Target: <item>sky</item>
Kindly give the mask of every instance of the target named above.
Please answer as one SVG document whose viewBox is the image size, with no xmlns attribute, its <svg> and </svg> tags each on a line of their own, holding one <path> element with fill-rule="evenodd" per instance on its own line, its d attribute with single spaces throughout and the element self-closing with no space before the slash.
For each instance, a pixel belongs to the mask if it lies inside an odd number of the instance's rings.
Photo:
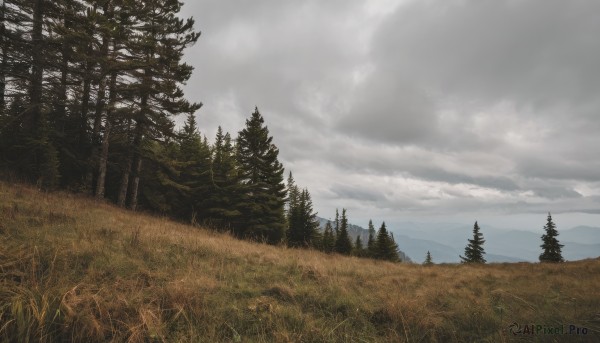
<svg viewBox="0 0 600 343">
<path fill-rule="evenodd" d="M 409 221 L 426 222 L 479 223 L 500 227 L 540 230 L 551 211 L 559 228 L 580 225 L 600 226 L 600 21 L 600 1 L 592 0 L 296 0 L 186 0 L 181 15 L 194 18 L 202 35 L 197 44 L 186 51 L 187 62 L 196 68 L 185 89 L 187 98 L 205 104 L 197 113 L 200 130 L 212 140 L 219 125 L 235 137 L 257 105 L 280 151 L 279 156 L 287 171 L 292 171 L 298 186 L 308 188 L 320 217 L 333 218 L 336 208 L 347 208 L 350 221 L 365 226 L 369 219 L 394 225 Z"/>
</svg>

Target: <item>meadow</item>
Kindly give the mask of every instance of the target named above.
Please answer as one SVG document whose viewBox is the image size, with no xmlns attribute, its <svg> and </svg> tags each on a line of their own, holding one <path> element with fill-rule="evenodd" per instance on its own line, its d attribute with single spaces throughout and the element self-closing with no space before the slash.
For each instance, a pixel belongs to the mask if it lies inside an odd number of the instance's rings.
<svg viewBox="0 0 600 343">
<path fill-rule="evenodd" d="M 526 263 L 475 265 L 436 265 L 428 267 L 415 264 L 382 262 L 238 240 L 227 234 L 175 222 L 163 217 L 127 211 L 106 203 L 65 192 L 45 193 L 26 185 L 0 182 L 0 342 L 107 342 L 498 342 L 529 341 L 552 342 L 573 341 L 600 342 L 600 259 L 553 264 Z"/>
</svg>

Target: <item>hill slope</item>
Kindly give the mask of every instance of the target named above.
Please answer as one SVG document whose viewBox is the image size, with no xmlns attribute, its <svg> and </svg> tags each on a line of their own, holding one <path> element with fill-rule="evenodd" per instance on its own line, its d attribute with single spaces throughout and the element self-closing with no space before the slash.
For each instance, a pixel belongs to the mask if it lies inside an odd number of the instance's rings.
<svg viewBox="0 0 600 343">
<path fill-rule="evenodd" d="M 15 186 L 0 182 L 0 341 L 109 341 L 154 342 L 192 341 L 203 342 L 335 342 L 422 341 L 455 342 L 480 340 L 493 341 L 516 341 L 524 338 L 510 334 L 507 328 L 511 323 L 548 325 L 571 324 L 587 328 L 587 335 L 578 337 L 584 341 L 597 341 L 600 328 L 600 260 L 590 260 L 559 265 L 519 264 L 473 266 L 453 265 L 426 267 L 408 264 L 396 264 L 251 243 L 151 216 L 133 213 L 70 194 L 44 194 L 26 186 Z M 546 337 L 554 341 L 570 341 L 573 336 Z"/>
</svg>

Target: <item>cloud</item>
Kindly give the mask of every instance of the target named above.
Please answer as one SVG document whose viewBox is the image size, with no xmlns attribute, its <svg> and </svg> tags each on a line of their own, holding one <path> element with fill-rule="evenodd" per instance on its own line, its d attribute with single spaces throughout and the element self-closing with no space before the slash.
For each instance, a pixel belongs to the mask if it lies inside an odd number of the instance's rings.
<svg viewBox="0 0 600 343">
<path fill-rule="evenodd" d="M 379 68 L 367 77 L 367 81 L 363 83 L 354 91 L 356 95 L 351 104 L 351 110 L 342 117 L 337 127 L 340 131 L 350 135 L 356 135 L 377 141 L 395 144 L 418 143 L 430 137 L 437 127 L 437 118 L 435 112 L 435 105 L 425 92 L 416 88 L 411 84 L 397 75 L 391 74 L 385 68 Z"/>
<path fill-rule="evenodd" d="M 561 104 L 576 105 L 596 98 L 600 87 L 600 74 L 595 57 L 600 53 L 600 43 L 595 37 L 595 32 L 600 31 L 600 22 L 596 19 L 600 11 L 600 3 L 589 1 L 536 0 L 530 1 L 503 1 L 452 0 L 448 1 L 419 1 L 399 11 L 382 26 L 374 41 L 374 51 L 381 63 L 397 69 L 400 73 L 418 78 L 424 86 L 434 88 L 447 96 L 456 96 L 467 101 L 495 103 L 499 100 L 509 99 L 520 106 L 532 105 L 541 109 Z"/>
<path fill-rule="evenodd" d="M 309 187 L 316 207 L 325 217 L 345 206 L 357 220 L 376 216 L 390 221 L 409 216 L 478 216 L 484 213 L 596 213 L 600 191 L 600 114 L 600 67 L 600 41 L 596 36 L 600 29 L 600 1 L 529 0 L 327 1 L 310 0 L 298 2 L 265 0 L 229 2 L 210 0 L 186 2 L 184 16 L 193 15 L 204 35 L 186 57 L 197 69 L 185 90 L 191 99 L 205 104 L 198 114 L 201 129 L 212 138 L 218 124 L 235 136 L 256 105 L 260 109 L 280 151 L 280 157 L 302 187 Z"/>
</svg>

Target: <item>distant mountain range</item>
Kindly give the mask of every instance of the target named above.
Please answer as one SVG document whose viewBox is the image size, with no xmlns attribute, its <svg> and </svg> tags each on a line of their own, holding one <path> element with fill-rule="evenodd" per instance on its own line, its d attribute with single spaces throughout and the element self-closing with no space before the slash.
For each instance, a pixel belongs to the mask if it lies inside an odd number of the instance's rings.
<svg viewBox="0 0 600 343">
<path fill-rule="evenodd" d="M 420 223 L 406 222 L 387 227 L 393 233 L 400 250 L 411 260 L 417 263 L 422 263 L 429 250 L 435 263 L 455 263 L 460 261 L 459 255 L 463 255 L 468 238 L 472 238 L 472 226 L 449 223 Z M 484 246 L 486 253 L 485 257 L 488 262 L 536 262 L 541 252 L 541 238 L 542 232 L 535 232 L 523 230 L 512 230 L 497 228 L 485 225 L 480 225 L 485 241 Z M 600 227 L 578 226 L 567 230 L 559 230 L 559 242 L 564 245 L 562 252 L 565 259 L 569 261 L 600 257 Z M 368 239 L 368 230 L 356 225 L 349 224 L 349 234 L 355 239 L 360 233 L 362 241 L 366 243 Z M 328 220 L 319 217 L 320 224 L 323 228 Z"/>
</svg>

